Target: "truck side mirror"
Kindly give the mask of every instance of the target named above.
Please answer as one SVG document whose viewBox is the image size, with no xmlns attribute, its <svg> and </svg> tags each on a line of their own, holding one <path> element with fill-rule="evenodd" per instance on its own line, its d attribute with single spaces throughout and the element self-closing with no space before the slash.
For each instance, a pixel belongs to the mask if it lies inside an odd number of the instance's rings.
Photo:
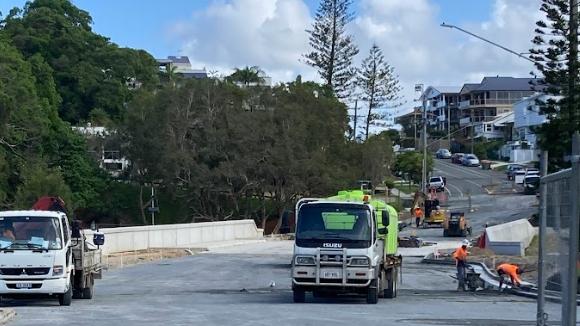
<svg viewBox="0 0 580 326">
<path fill-rule="evenodd" d="M 384 227 L 387 227 L 389 224 L 389 214 L 387 210 L 383 210 L 382 213 L 381 218 L 381 222 Z"/>
<path fill-rule="evenodd" d="M 388 234 L 388 230 L 387 227 L 382 227 L 377 230 L 378 234 L 383 235 L 384 235 Z"/>
<path fill-rule="evenodd" d="M 93 241 L 94 245 L 100 246 L 104 245 L 105 241 L 105 237 L 104 234 L 100 233 L 94 233 L 93 237 Z"/>
</svg>

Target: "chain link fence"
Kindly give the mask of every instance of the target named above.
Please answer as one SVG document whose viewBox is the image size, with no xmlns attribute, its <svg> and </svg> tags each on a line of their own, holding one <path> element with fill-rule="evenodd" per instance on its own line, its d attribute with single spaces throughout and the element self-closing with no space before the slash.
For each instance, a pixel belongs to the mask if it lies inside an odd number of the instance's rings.
<svg viewBox="0 0 580 326">
<path fill-rule="evenodd" d="M 546 325 L 550 322 L 561 321 L 561 325 L 576 325 L 577 306 L 576 301 L 577 285 L 578 248 L 579 190 L 580 173 L 578 158 L 579 154 L 580 136 L 575 134 L 572 160 L 573 164 L 572 168 L 542 177 L 541 182 L 541 208 L 538 274 L 538 325 Z M 544 305 L 547 298 L 560 303 L 561 307 L 559 312 L 546 315 Z M 543 164 L 548 160 L 544 157 Z"/>
</svg>

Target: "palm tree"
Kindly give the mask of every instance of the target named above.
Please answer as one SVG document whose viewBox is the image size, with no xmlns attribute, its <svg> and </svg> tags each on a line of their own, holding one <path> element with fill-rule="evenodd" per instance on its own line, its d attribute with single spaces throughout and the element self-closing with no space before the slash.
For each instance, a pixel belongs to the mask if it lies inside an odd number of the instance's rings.
<svg viewBox="0 0 580 326">
<path fill-rule="evenodd" d="M 227 78 L 232 81 L 241 83 L 247 87 L 252 83 L 261 84 L 264 80 L 263 76 L 264 72 L 257 66 L 247 66 L 243 69 L 235 68 L 235 71 Z"/>
</svg>

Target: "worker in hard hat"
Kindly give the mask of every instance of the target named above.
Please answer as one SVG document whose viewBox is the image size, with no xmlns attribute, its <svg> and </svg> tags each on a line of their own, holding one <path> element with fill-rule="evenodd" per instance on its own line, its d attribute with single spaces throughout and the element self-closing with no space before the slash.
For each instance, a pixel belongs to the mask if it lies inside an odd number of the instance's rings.
<svg viewBox="0 0 580 326">
<path fill-rule="evenodd" d="M 422 219 L 424 212 L 423 214 L 423 209 L 419 206 L 417 206 L 416 208 L 415 206 L 414 213 L 416 221 L 416 227 L 419 228 L 421 220 L 421 217 Z"/>
<path fill-rule="evenodd" d="M 505 263 L 497 266 L 497 272 L 500 278 L 499 287 L 500 291 L 505 280 L 506 282 L 509 275 L 511 282 L 514 287 L 519 287 L 521 283 L 521 279 L 520 279 L 519 275 L 521 275 L 522 271 L 518 266 L 514 264 Z"/>
<path fill-rule="evenodd" d="M 467 249 L 469 242 L 466 238 L 462 242 L 460 247 L 456 249 L 453 255 L 454 260 L 455 258 L 457 271 L 458 286 L 458 290 L 462 290 L 465 291 L 465 272 L 467 261 L 468 252 Z"/>
</svg>

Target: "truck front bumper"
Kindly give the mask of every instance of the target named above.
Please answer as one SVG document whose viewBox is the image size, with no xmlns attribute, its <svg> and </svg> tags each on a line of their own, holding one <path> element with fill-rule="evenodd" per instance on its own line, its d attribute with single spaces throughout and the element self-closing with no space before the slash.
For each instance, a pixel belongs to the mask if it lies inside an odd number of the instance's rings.
<svg viewBox="0 0 580 326">
<path fill-rule="evenodd" d="M 376 278 L 375 269 L 368 267 L 349 267 L 345 268 L 335 267 L 303 266 L 294 266 L 292 272 L 293 286 L 308 287 L 348 287 L 361 288 L 368 287 L 372 280 Z"/>
<path fill-rule="evenodd" d="M 62 278 L 40 279 L 20 279 L 16 278 L 6 279 L 0 279 L 0 295 L 43 294 L 62 294 L 66 292 L 70 285 L 69 281 L 67 277 Z M 31 286 L 28 288 L 19 288 L 19 284 L 21 287 L 23 284 Z"/>
</svg>

